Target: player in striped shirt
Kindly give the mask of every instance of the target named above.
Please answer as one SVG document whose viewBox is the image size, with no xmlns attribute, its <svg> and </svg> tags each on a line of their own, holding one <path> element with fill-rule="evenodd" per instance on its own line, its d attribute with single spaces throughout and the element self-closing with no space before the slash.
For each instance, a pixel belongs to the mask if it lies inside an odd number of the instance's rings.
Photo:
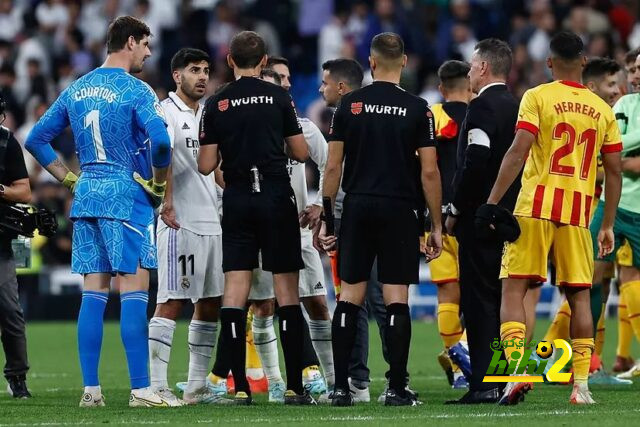
<svg viewBox="0 0 640 427">
<path fill-rule="evenodd" d="M 563 287 L 572 310 L 571 330 L 574 376 L 574 386 L 569 402 L 579 404 L 595 404 L 588 389 L 589 364 L 594 344 L 589 292 L 593 274 L 593 249 L 589 226 L 596 176 L 597 152 L 601 154 L 605 171 L 605 189 L 607 196 L 597 243 L 598 256 L 611 254 L 614 244 L 613 225 L 621 187 L 620 165 L 621 137 L 611 108 L 600 98 L 580 83 L 582 68 L 586 62 L 583 43 L 577 35 L 564 31 L 553 37 L 550 44 L 550 57 L 547 61 L 555 81 L 528 90 L 521 101 L 515 139 L 504 159 L 496 182 L 487 203 L 497 204 L 523 167 L 522 186 L 514 212 L 521 229 L 520 237 L 514 242 L 505 245 L 500 276 L 503 280 L 501 315 L 501 340 L 525 339 L 523 298 L 531 281 L 546 281 L 548 256 L 551 255 L 557 270 L 557 284 Z M 531 383 L 508 383 L 500 404 L 516 404 L 531 387 Z M 507 359 L 511 361 L 515 347 L 505 349 Z"/>
</svg>

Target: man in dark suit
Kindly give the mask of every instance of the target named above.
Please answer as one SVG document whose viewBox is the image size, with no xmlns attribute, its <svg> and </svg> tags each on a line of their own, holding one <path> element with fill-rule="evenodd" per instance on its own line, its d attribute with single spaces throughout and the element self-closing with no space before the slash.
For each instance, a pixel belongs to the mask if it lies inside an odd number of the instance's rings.
<svg viewBox="0 0 640 427">
<path fill-rule="evenodd" d="M 447 231 L 455 234 L 459 242 L 461 308 L 467 330 L 471 367 L 468 392 L 460 399 L 448 403 L 468 404 L 497 402 L 504 384 L 482 383 L 493 353 L 490 347 L 491 342 L 500 336 L 500 317 L 501 283 L 499 276 L 503 243 L 499 238 L 484 239 L 477 236 L 474 226 L 475 213 L 478 207 L 483 204 L 495 181 L 504 155 L 510 146 L 513 139 L 518 110 L 518 101 L 510 94 L 505 83 L 512 64 L 512 53 L 506 42 L 492 38 L 479 42 L 472 57 L 469 75 L 472 90 L 479 95 L 470 102 L 460 135 L 458 146 L 457 172 L 454 181 L 454 198 L 447 211 Z M 520 185 L 517 179 L 503 199 L 500 205 L 512 212 Z"/>
</svg>

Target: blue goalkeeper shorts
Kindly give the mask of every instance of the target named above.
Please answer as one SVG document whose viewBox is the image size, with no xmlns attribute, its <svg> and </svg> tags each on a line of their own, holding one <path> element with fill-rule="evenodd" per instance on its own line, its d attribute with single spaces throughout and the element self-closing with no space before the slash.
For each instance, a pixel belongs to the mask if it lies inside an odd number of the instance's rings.
<svg viewBox="0 0 640 427">
<path fill-rule="evenodd" d="M 157 259 L 153 223 L 145 226 L 115 219 L 103 218 L 79 218 L 74 221 L 72 245 L 72 272 L 82 274 L 95 273 L 126 274 L 134 274 L 139 266 L 146 269 L 157 269 Z"/>
</svg>

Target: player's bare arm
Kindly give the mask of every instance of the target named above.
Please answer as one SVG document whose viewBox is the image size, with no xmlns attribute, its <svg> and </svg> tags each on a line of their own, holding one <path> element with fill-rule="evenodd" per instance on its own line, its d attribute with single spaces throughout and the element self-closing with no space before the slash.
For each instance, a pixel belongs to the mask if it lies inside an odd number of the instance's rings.
<svg viewBox="0 0 640 427">
<path fill-rule="evenodd" d="M 167 180 L 167 185 L 163 202 L 161 206 L 160 213 L 161 218 L 164 223 L 171 228 L 175 229 L 179 229 L 180 225 L 177 221 L 175 211 L 173 205 L 172 188 L 171 169 L 170 165 L 167 175 L 169 177 Z"/>
<path fill-rule="evenodd" d="M 333 206 L 338 192 L 342 175 L 342 169 L 344 157 L 344 141 L 331 141 L 329 144 L 327 161 L 324 173 L 323 193 L 323 197 L 330 197 Z M 334 236 L 326 236 L 324 225 L 321 229 L 318 237 L 325 250 L 330 250 L 338 239 Z"/>
<path fill-rule="evenodd" d="M 606 193 L 604 212 L 604 216 L 601 228 L 598 235 L 598 256 L 601 257 L 608 255 L 614 249 L 614 242 L 613 227 L 617 209 L 620 198 L 622 184 L 621 171 L 621 156 L 620 152 L 615 152 L 611 153 L 602 153 L 602 157 L 605 174 L 605 195 Z"/>
<path fill-rule="evenodd" d="M 420 147 L 418 151 L 421 167 L 421 180 L 423 193 L 428 206 L 431 218 L 431 232 L 426 243 L 426 255 L 427 261 L 437 258 L 440 254 L 442 250 L 442 222 L 441 213 L 442 191 L 440 173 L 437 164 L 437 155 L 435 147 Z"/>
<path fill-rule="evenodd" d="M 210 145 L 201 145 L 198 154 L 198 160 L 197 158 L 199 172 L 204 175 L 208 175 L 215 170 L 218 166 L 219 161 L 218 150 L 218 144 L 212 144 Z"/>
<path fill-rule="evenodd" d="M 532 145 L 535 140 L 535 136 L 527 130 L 519 129 L 510 148 L 504 156 L 498 175 L 487 202 L 489 204 L 497 204 L 502 198 L 511 185 L 515 180 L 523 167 L 527 156 Z"/>
<path fill-rule="evenodd" d="M 287 149 L 286 151 L 288 156 L 292 159 L 301 162 L 305 162 L 309 157 L 309 150 L 306 142 L 304 138 L 303 134 L 299 134 L 291 136 L 285 138 Z"/>
<path fill-rule="evenodd" d="M 45 169 L 66 187 L 73 191 L 78 178 L 74 173 L 70 171 L 68 167 L 62 163 L 61 159 L 56 159 L 44 167 Z"/>
</svg>

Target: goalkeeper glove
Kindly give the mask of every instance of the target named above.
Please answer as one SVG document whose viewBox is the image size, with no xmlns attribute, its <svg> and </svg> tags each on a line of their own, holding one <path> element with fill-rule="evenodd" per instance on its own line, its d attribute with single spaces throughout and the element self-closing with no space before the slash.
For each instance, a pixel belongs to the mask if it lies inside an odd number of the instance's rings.
<svg viewBox="0 0 640 427">
<path fill-rule="evenodd" d="M 78 180 L 78 176 L 73 173 L 74 172 L 68 171 L 62 182 L 63 186 L 64 186 L 70 190 L 72 194 L 75 192 L 75 186 Z"/>
<path fill-rule="evenodd" d="M 140 184 L 150 197 L 154 209 L 159 207 L 163 200 L 165 194 L 166 186 L 166 181 L 161 183 L 155 182 L 153 178 L 145 179 L 136 172 L 134 172 L 133 176 L 134 180 Z"/>
</svg>

